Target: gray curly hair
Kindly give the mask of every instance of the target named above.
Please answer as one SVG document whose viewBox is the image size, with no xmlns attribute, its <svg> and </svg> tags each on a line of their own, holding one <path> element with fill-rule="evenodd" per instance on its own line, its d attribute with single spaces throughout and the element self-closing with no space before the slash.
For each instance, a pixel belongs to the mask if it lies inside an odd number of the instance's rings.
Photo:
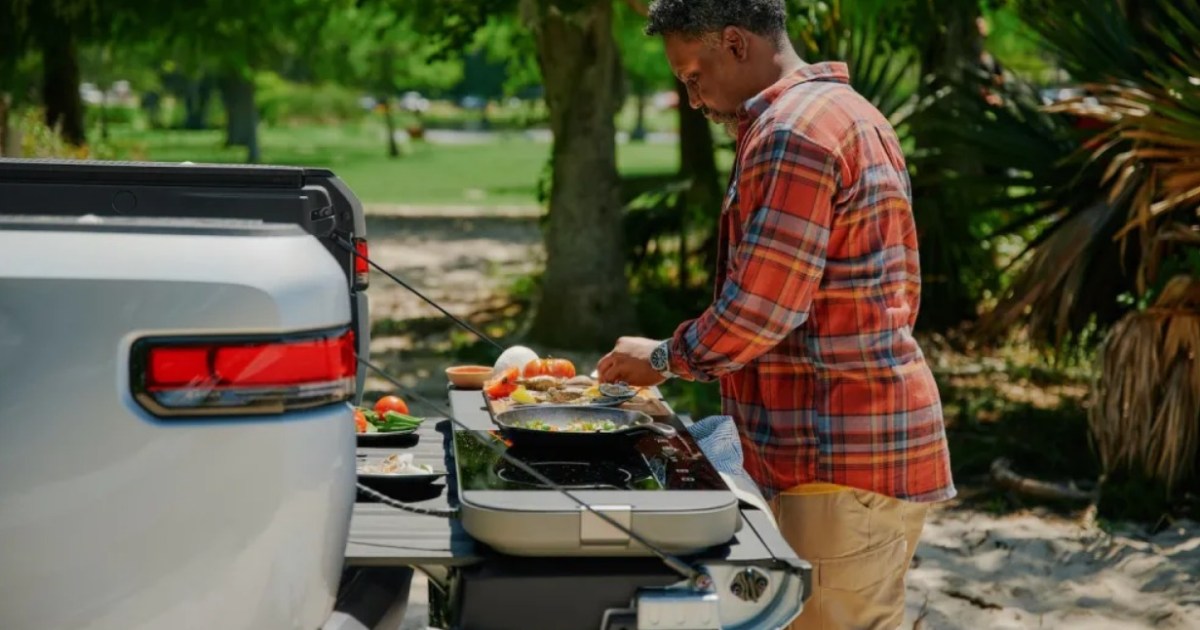
<svg viewBox="0 0 1200 630">
<path fill-rule="evenodd" d="M 784 0 L 655 0 L 649 8 L 648 21 L 645 31 L 647 35 L 679 34 L 690 37 L 696 37 L 716 32 L 728 26 L 740 27 L 765 37 L 777 37 L 786 30 L 786 10 Z"/>
</svg>

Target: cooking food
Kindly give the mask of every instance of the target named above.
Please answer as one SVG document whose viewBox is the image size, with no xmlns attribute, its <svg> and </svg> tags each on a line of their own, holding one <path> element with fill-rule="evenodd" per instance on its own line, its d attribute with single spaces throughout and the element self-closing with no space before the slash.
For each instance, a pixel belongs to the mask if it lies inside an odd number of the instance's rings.
<svg viewBox="0 0 1200 630">
<path fill-rule="evenodd" d="M 356 432 L 361 434 L 409 432 L 416 430 L 422 423 L 423 419 L 392 410 L 396 407 L 390 402 L 381 405 L 382 400 L 376 403 L 376 409 L 381 407 L 386 410 L 381 414 L 375 410 L 356 406 L 354 413 Z"/>
<path fill-rule="evenodd" d="M 574 420 L 561 425 L 550 424 L 544 421 L 534 419 L 515 423 L 511 427 L 545 431 L 574 432 L 605 432 L 614 431 L 619 428 L 616 423 L 610 420 L 591 421 L 587 420 Z"/>
<path fill-rule="evenodd" d="M 434 472 L 431 466 L 423 464 L 413 464 L 413 456 L 410 452 L 403 454 L 393 454 L 379 462 L 367 464 L 360 461 L 358 468 L 358 474 L 413 475 L 430 474 Z"/>
</svg>

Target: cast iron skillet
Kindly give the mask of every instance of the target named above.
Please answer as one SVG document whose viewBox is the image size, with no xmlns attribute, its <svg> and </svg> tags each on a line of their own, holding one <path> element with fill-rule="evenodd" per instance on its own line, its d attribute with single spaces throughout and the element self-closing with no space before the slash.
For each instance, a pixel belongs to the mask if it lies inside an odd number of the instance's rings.
<svg viewBox="0 0 1200 630">
<path fill-rule="evenodd" d="M 590 407 L 542 405 L 535 407 L 520 407 L 496 414 L 494 419 L 502 434 L 514 444 L 535 444 L 566 448 L 593 447 L 602 444 L 625 441 L 649 432 L 655 432 L 667 437 L 676 435 L 675 429 L 669 425 L 655 422 L 649 415 L 636 411 L 604 407 Z M 616 426 L 616 430 L 591 432 L 565 431 L 555 431 L 527 428 L 523 425 L 531 421 L 539 421 L 554 427 L 564 427 L 575 421 L 601 422 L 610 421 Z"/>
</svg>

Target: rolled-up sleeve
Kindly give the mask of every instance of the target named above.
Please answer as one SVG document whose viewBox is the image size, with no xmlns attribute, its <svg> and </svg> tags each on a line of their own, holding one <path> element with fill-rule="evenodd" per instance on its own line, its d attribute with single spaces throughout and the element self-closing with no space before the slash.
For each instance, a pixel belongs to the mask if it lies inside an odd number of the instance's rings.
<svg viewBox="0 0 1200 630">
<path fill-rule="evenodd" d="M 787 335 L 807 320 L 815 291 L 823 274 L 838 178 L 838 160 L 830 150 L 787 128 L 778 128 L 760 136 L 746 146 L 737 183 L 741 206 L 749 209 L 744 220 L 741 240 L 730 253 L 730 270 L 714 303 L 695 319 L 684 322 L 676 330 L 670 342 L 671 370 L 684 379 L 708 381 L 739 369 L 776 346 Z"/>
</svg>

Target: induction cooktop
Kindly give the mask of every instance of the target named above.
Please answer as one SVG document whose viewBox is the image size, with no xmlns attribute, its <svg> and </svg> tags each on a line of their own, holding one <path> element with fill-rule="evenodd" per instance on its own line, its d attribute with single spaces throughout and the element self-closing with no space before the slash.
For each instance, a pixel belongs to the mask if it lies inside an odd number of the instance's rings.
<svg viewBox="0 0 1200 630">
<path fill-rule="evenodd" d="M 651 433 L 629 438 L 617 448 L 542 448 L 535 446 L 511 445 L 497 433 L 485 431 L 458 431 L 455 436 L 456 448 L 461 457 L 457 465 L 464 475 L 458 481 L 462 490 L 553 490 L 535 477 L 500 455 L 496 449 L 525 464 L 559 486 L 574 490 L 590 489 L 602 490 L 664 491 L 725 490 L 725 482 L 686 432 L 670 438 Z M 492 443 L 492 449 L 483 446 L 483 441 Z"/>
<path fill-rule="evenodd" d="M 595 447 L 565 448 L 511 444 L 496 430 L 460 430 L 453 433 L 455 467 L 464 528 L 474 538 L 506 554 L 533 556 L 610 555 L 614 556 L 647 555 L 653 553 L 627 534 L 526 472 L 507 458 L 520 461 L 592 507 L 669 553 L 690 553 L 729 542 L 741 524 L 737 498 L 681 425 L 674 437 L 645 433 Z"/>
</svg>

